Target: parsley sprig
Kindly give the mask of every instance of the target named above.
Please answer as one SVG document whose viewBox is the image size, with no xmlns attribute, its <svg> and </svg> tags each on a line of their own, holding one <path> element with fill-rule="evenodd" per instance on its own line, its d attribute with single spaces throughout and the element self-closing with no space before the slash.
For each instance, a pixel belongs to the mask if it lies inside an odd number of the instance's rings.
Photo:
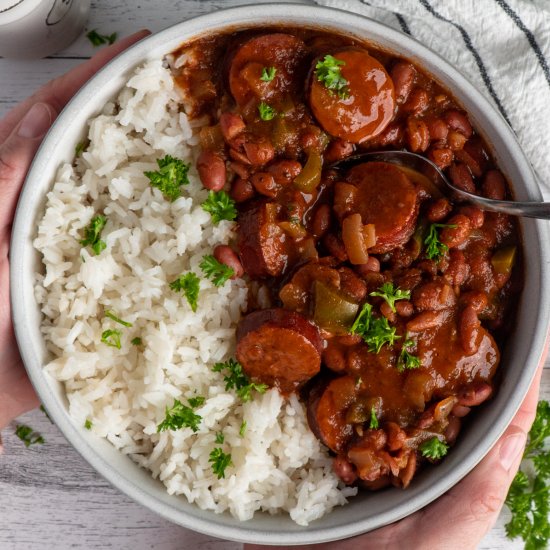
<svg viewBox="0 0 550 550">
<path fill-rule="evenodd" d="M 512 514 L 510 522 L 505 525 L 507 536 L 512 539 L 520 537 L 524 540 L 526 549 L 538 549 L 546 548 L 550 539 L 550 524 L 549 520 L 550 504 L 550 451 L 545 449 L 545 440 L 550 437 L 550 403 L 546 401 L 538 402 L 536 418 L 529 433 L 529 441 L 524 453 L 524 459 L 532 461 L 535 471 L 535 476 L 532 482 L 524 471 L 520 470 L 515 476 L 506 499 L 506 503 Z"/>
<path fill-rule="evenodd" d="M 106 310 L 105 312 L 105 316 L 122 325 L 126 327 L 133 327 L 132 323 L 128 322 L 125 321 L 116 316 L 114 312 L 110 310 Z"/>
<path fill-rule="evenodd" d="M 263 67 L 260 79 L 261 80 L 265 82 L 269 82 L 273 80 L 275 77 L 277 70 L 275 67 L 271 66 L 272 67 Z"/>
<path fill-rule="evenodd" d="M 44 444 L 45 440 L 40 433 L 34 431 L 30 426 L 24 425 L 17 425 L 15 432 L 15 435 L 24 443 L 27 448 L 35 444 Z"/>
<path fill-rule="evenodd" d="M 188 399 L 189 406 L 183 404 L 179 400 L 175 399 L 171 408 L 166 407 L 165 418 L 157 427 L 157 432 L 168 430 L 177 430 L 186 427 L 190 428 L 193 432 L 197 432 L 202 418 L 201 416 L 195 413 L 193 409 L 203 404 L 205 399 L 202 397 L 197 397 Z"/>
<path fill-rule="evenodd" d="M 90 41 L 94 47 L 96 47 L 107 44 L 112 45 L 116 41 L 117 37 L 117 33 L 115 32 L 109 35 L 103 35 L 99 33 L 95 28 L 87 33 L 87 37 Z"/>
<path fill-rule="evenodd" d="M 258 109 L 261 120 L 265 121 L 269 121 L 273 119 L 277 114 L 276 110 L 272 107 L 266 103 L 262 101 L 258 106 Z"/>
<path fill-rule="evenodd" d="M 225 390 L 235 389 L 237 394 L 244 403 L 252 399 L 252 391 L 263 393 L 267 390 L 268 386 L 264 384 L 258 384 L 250 381 L 244 372 L 241 364 L 234 359 L 230 359 L 224 363 L 217 363 L 211 368 L 215 372 L 227 371 L 224 377 L 224 382 L 226 383 Z"/>
<path fill-rule="evenodd" d="M 169 287 L 176 292 L 183 292 L 193 312 L 196 312 L 198 300 L 200 281 L 199 277 L 194 272 L 190 272 L 180 275 L 178 278 L 170 283 Z"/>
<path fill-rule="evenodd" d="M 106 247 L 106 243 L 100 239 L 101 233 L 107 222 L 106 216 L 98 215 L 93 217 L 89 224 L 85 229 L 84 238 L 79 241 L 83 247 L 90 245 L 95 255 L 99 255 Z"/>
<path fill-rule="evenodd" d="M 349 82 L 341 75 L 341 67 L 345 66 L 345 62 L 330 55 L 325 55 L 324 59 L 318 61 L 315 67 L 315 74 L 318 81 L 324 84 L 325 87 L 332 93 L 336 92 L 338 96 L 342 99 L 348 98 L 350 94 L 348 86 Z"/>
<path fill-rule="evenodd" d="M 433 460 L 438 460 L 442 458 L 447 454 L 449 447 L 446 443 L 442 441 L 437 437 L 434 437 L 430 439 L 423 442 L 419 447 L 420 451 L 424 457 L 429 458 Z"/>
<path fill-rule="evenodd" d="M 220 262 L 212 255 L 205 255 L 199 265 L 205 276 L 211 280 L 215 286 L 220 287 L 235 274 L 234 269 Z"/>
<path fill-rule="evenodd" d="M 421 367 L 421 362 L 420 358 L 410 353 L 410 349 L 414 347 L 414 341 L 406 335 L 397 363 L 397 370 L 402 373 L 406 370 L 410 370 L 415 369 Z"/>
<path fill-rule="evenodd" d="M 372 315 L 372 304 L 365 303 L 355 320 L 350 330 L 351 333 L 360 335 L 367 345 L 370 352 L 379 353 L 384 344 L 388 344 L 393 345 L 396 339 L 402 338 L 396 334 L 396 328 L 390 326 L 386 317 L 376 318 Z"/>
<path fill-rule="evenodd" d="M 150 181 L 151 186 L 159 189 L 163 194 L 166 199 L 172 202 L 181 196 L 181 186 L 189 183 L 188 175 L 189 165 L 180 159 L 167 155 L 165 157 L 156 161 L 159 168 L 157 171 L 145 171 L 144 174 Z"/>
<path fill-rule="evenodd" d="M 231 457 L 231 454 L 223 452 L 222 448 L 218 447 L 213 449 L 209 456 L 209 462 L 212 463 L 212 469 L 215 475 L 216 474 L 218 479 L 225 478 L 225 471 L 227 467 L 233 465 Z"/>
<path fill-rule="evenodd" d="M 202 209 L 209 213 L 210 213 L 212 221 L 216 226 L 220 221 L 225 220 L 231 221 L 235 219 L 237 215 L 237 212 L 235 202 L 224 190 L 215 192 L 209 191 L 208 197 L 201 205 Z"/>
<path fill-rule="evenodd" d="M 427 236 L 424 241 L 426 258 L 438 261 L 448 249 L 448 246 L 439 240 L 439 230 L 445 228 L 455 228 L 457 225 L 450 224 L 432 223 L 429 227 Z"/>
<path fill-rule="evenodd" d="M 111 347 L 114 347 L 121 350 L 121 336 L 122 334 L 120 330 L 116 329 L 108 329 L 102 332 L 101 338 L 101 342 L 102 342 Z"/>
<path fill-rule="evenodd" d="M 383 298 L 387 303 L 390 307 L 393 312 L 396 312 L 395 302 L 399 300 L 406 300 L 410 299 L 411 295 L 410 290 L 402 290 L 398 288 L 394 288 L 393 282 L 386 282 L 376 291 L 370 293 L 370 296 L 377 296 Z"/>
</svg>

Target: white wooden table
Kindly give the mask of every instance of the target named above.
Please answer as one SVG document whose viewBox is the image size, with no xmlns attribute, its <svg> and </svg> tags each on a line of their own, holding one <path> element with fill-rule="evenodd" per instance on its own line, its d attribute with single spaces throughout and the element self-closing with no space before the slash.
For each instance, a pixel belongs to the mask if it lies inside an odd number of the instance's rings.
<svg viewBox="0 0 550 550">
<path fill-rule="evenodd" d="M 106 548 L 139 550 L 149 548 L 157 550 L 240 550 L 242 545 L 197 534 L 170 523 L 137 504 L 112 487 L 89 466 L 66 441 L 59 431 L 39 409 L 23 416 L 2 432 L 5 453 L 0 458 L 0 550 L 23 550 L 83 548 Z M 92 5 L 87 29 L 96 29 L 103 34 L 118 33 L 119 38 L 143 28 L 158 31 L 180 20 L 221 8 L 246 2 L 241 0 L 157 0 L 148 3 L 137 0 L 95 0 Z M 0 58 L 0 118 L 13 106 L 50 79 L 65 72 L 93 54 L 94 50 L 84 34 L 77 41 L 63 52 L 46 59 L 34 61 L 13 61 Z M 509 517 L 504 510 L 496 527 L 487 535 L 480 548 L 486 550 L 521 549 L 523 544 L 506 540 L 503 526 Z M 43 434 L 46 443 L 26 449 L 13 433 L 16 423 L 28 424 Z M 550 399 L 550 361 L 544 371 L 541 397 Z"/>
</svg>

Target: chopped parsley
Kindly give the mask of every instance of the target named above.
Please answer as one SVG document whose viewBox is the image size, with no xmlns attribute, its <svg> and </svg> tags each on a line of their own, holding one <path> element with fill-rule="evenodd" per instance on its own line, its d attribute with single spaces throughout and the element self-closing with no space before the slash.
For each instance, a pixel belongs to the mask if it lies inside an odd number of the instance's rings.
<svg viewBox="0 0 550 550">
<path fill-rule="evenodd" d="M 131 344 L 135 346 L 141 346 L 142 344 L 142 340 L 140 337 L 136 337 L 131 340 Z"/>
<path fill-rule="evenodd" d="M 205 276 L 211 280 L 215 286 L 220 287 L 235 274 L 234 270 L 230 267 L 220 262 L 212 255 L 205 255 L 199 265 Z"/>
<path fill-rule="evenodd" d="M 201 416 L 196 414 L 193 410 L 192 398 L 188 400 L 190 406 L 183 405 L 179 400 L 175 399 L 172 408 L 166 407 L 165 418 L 157 427 L 157 432 L 168 430 L 177 430 L 186 427 L 190 428 L 193 432 L 197 432 L 202 418 Z"/>
<path fill-rule="evenodd" d="M 448 251 L 448 246 L 439 240 L 439 229 L 447 228 L 454 228 L 457 226 L 450 224 L 432 223 L 429 227 L 428 234 L 424 240 L 426 258 L 438 261 L 445 252 Z"/>
<path fill-rule="evenodd" d="M 193 312 L 196 312 L 199 291 L 200 281 L 199 277 L 194 272 L 191 272 L 181 275 L 175 280 L 169 284 L 171 289 L 177 292 L 183 291 L 184 294 Z"/>
<path fill-rule="evenodd" d="M 89 225 L 85 228 L 84 239 L 79 241 L 83 247 L 90 245 L 95 255 L 99 255 L 106 247 L 106 243 L 100 239 L 101 233 L 107 222 L 106 216 L 98 215 L 93 217 Z"/>
<path fill-rule="evenodd" d="M 244 420 L 241 424 L 239 431 L 239 435 L 241 438 L 244 437 L 246 430 L 247 426 L 247 422 L 245 421 Z"/>
<path fill-rule="evenodd" d="M 110 329 L 103 331 L 100 341 L 111 347 L 114 347 L 121 350 L 121 331 L 117 329 Z"/>
<path fill-rule="evenodd" d="M 84 428 L 87 430 L 91 430 L 91 429 L 93 425 L 90 419 L 86 419 L 84 424 Z"/>
<path fill-rule="evenodd" d="M 403 372 L 407 370 L 415 369 L 421 367 L 421 362 L 419 357 L 412 355 L 409 351 L 414 345 L 414 341 L 406 335 L 397 363 L 397 368 L 399 372 Z"/>
<path fill-rule="evenodd" d="M 396 339 L 401 338 L 396 333 L 396 328 L 390 326 L 386 317 L 376 318 L 372 315 L 372 304 L 365 303 L 350 329 L 351 333 L 360 335 L 367 345 L 370 352 L 379 353 L 384 344 L 388 344 L 393 345 Z"/>
<path fill-rule="evenodd" d="M 409 290 L 402 290 L 398 288 L 394 288 L 393 282 L 386 282 L 376 291 L 370 293 L 370 296 L 377 296 L 383 298 L 387 303 L 390 307 L 393 312 L 396 312 L 395 302 L 399 300 L 406 300 L 410 299 L 411 294 Z"/>
<path fill-rule="evenodd" d="M 443 457 L 447 454 L 449 446 L 445 443 L 441 441 L 438 437 L 434 437 L 430 439 L 425 441 L 420 445 L 419 449 L 423 456 L 430 459 L 435 460 L 441 459 Z"/>
<path fill-rule="evenodd" d="M 188 399 L 189 406 L 194 409 L 201 406 L 205 403 L 205 397 L 201 396 L 195 396 L 197 397 L 192 397 Z"/>
<path fill-rule="evenodd" d="M 371 414 L 369 428 L 372 429 L 378 429 L 379 425 L 379 422 L 374 408 L 375 407 L 371 408 Z"/>
<path fill-rule="evenodd" d="M 132 323 L 128 322 L 125 321 L 119 318 L 110 310 L 106 310 L 105 312 L 105 316 L 122 325 L 126 327 L 133 327 Z"/>
<path fill-rule="evenodd" d="M 207 198 L 201 205 L 202 209 L 209 213 L 210 213 L 212 221 L 216 226 L 220 221 L 225 220 L 231 221 L 235 219 L 237 215 L 237 212 L 235 202 L 224 190 L 215 192 L 210 190 Z"/>
<path fill-rule="evenodd" d="M 75 156 L 78 157 L 81 155 L 84 150 L 85 146 L 85 142 L 81 141 L 83 142 L 79 142 L 75 147 Z"/>
<path fill-rule="evenodd" d="M 233 464 L 231 460 L 231 454 L 225 454 L 221 448 L 217 447 L 210 453 L 209 458 L 209 462 L 212 463 L 212 469 L 215 475 L 216 474 L 218 479 L 225 478 L 225 471 L 227 467 Z"/>
<path fill-rule="evenodd" d="M 156 161 L 159 168 L 157 171 L 145 171 L 144 174 L 150 181 L 151 186 L 159 189 L 167 200 L 173 202 L 181 196 L 181 186 L 189 183 L 188 175 L 189 165 L 180 159 L 167 155 L 165 157 Z"/>
<path fill-rule="evenodd" d="M 275 109 L 263 101 L 259 104 L 258 109 L 261 120 L 265 121 L 269 121 L 273 119 L 276 115 L 277 113 Z"/>
<path fill-rule="evenodd" d="M 349 82 L 341 75 L 341 67 L 345 65 L 345 62 L 330 55 L 325 55 L 324 59 L 318 61 L 315 67 L 315 75 L 318 81 L 320 82 L 332 93 L 336 92 L 338 96 L 342 99 L 348 98 L 350 94 L 348 86 Z"/>
<path fill-rule="evenodd" d="M 224 434 L 220 431 L 221 432 L 217 432 L 215 438 L 215 442 L 218 444 L 223 444 L 225 439 L 224 436 Z"/>
<path fill-rule="evenodd" d="M 30 427 L 26 425 L 17 425 L 15 432 L 15 435 L 24 443 L 27 448 L 32 445 L 39 444 L 44 444 L 45 440 L 40 433 L 36 432 Z"/>
<path fill-rule="evenodd" d="M 533 463 L 535 474 L 534 479 L 530 480 L 529 476 L 522 470 L 517 473 L 513 481 L 506 499 L 506 503 L 512 514 L 512 518 L 505 526 L 507 536 L 511 539 L 520 537 L 524 540 L 526 549 L 537 549 L 547 548 L 550 537 L 550 524 L 549 520 L 550 502 L 550 451 L 545 448 L 545 442 L 550 436 L 550 404 L 547 400 L 538 402 L 536 418 L 529 433 L 529 441 L 524 452 L 523 458 Z"/>
<path fill-rule="evenodd" d="M 273 80 L 275 77 L 277 70 L 275 67 L 271 66 L 272 67 L 265 67 L 262 69 L 262 73 L 260 79 L 261 80 L 265 82 L 269 82 Z"/>
<path fill-rule="evenodd" d="M 117 33 L 115 32 L 109 35 L 103 35 L 98 33 L 95 28 L 87 33 L 87 37 L 90 41 L 94 47 L 96 47 L 107 44 L 112 45 L 116 41 L 117 37 Z"/>
<path fill-rule="evenodd" d="M 268 386 L 264 384 L 258 384 L 250 381 L 244 372 L 241 364 L 233 359 L 230 359 L 224 363 L 217 363 L 211 368 L 215 372 L 227 371 L 224 377 L 224 382 L 226 383 L 225 390 L 234 389 L 243 402 L 251 401 L 252 397 L 252 391 L 254 390 L 260 393 L 263 393 L 267 390 Z"/>
</svg>

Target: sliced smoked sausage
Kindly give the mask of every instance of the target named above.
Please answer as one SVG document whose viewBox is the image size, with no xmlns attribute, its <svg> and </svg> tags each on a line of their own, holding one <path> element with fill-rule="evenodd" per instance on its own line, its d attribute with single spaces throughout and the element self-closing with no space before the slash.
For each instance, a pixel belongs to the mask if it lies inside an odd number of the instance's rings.
<svg viewBox="0 0 550 550">
<path fill-rule="evenodd" d="M 246 273 L 253 279 L 281 275 L 286 267 L 288 260 L 288 244 L 286 235 L 273 218 L 272 211 L 274 205 L 263 201 L 257 201 L 239 214 L 238 235 L 238 248 L 241 262 Z"/>
<path fill-rule="evenodd" d="M 373 253 L 383 253 L 405 244 L 414 232 L 418 215 L 419 203 L 417 190 L 408 177 L 396 165 L 380 162 L 371 162 L 357 165 L 349 171 L 347 178 L 348 182 L 356 186 L 357 191 L 353 196 L 353 202 L 351 210 L 360 214 L 364 224 L 375 224 L 376 244 L 368 250 Z"/>
<path fill-rule="evenodd" d="M 340 73 L 347 81 L 347 93 L 339 95 L 325 86 L 323 82 L 319 81 L 314 70 L 312 75 L 309 93 L 309 103 L 314 115 L 323 128 L 331 135 L 353 143 L 360 143 L 376 136 L 382 132 L 394 116 L 395 98 L 393 82 L 381 63 L 369 55 L 365 49 L 348 49 L 337 53 L 333 57 L 342 62 Z"/>
<path fill-rule="evenodd" d="M 288 34 L 276 33 L 267 34 L 253 38 L 244 43 L 235 54 L 231 63 L 229 74 L 229 85 L 231 93 L 238 105 L 244 105 L 253 100 L 270 102 L 281 97 L 286 93 L 294 92 L 298 81 L 294 76 L 302 61 L 306 50 L 305 45 L 299 38 Z M 263 69 L 267 70 L 275 67 L 275 74 L 272 80 L 261 80 Z"/>
<path fill-rule="evenodd" d="M 283 394 L 292 392 L 319 372 L 321 361 L 322 340 L 317 328 L 300 314 L 279 308 L 251 312 L 241 320 L 237 328 L 237 348 L 236 355 L 245 372 L 252 380 L 264 383 L 271 387 L 276 386 Z"/>
</svg>

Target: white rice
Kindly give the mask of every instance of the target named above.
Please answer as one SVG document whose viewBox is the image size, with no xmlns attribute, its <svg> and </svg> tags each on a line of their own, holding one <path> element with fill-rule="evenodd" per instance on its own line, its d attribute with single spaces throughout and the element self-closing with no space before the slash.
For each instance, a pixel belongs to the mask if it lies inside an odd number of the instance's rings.
<svg viewBox="0 0 550 550">
<path fill-rule="evenodd" d="M 234 222 L 222 222 L 215 227 L 200 206 L 207 196 L 194 171 L 198 122 L 187 120 L 170 73 L 159 60 L 137 69 L 117 98 L 89 123 L 89 146 L 74 165 L 60 166 L 33 244 L 43 255 L 44 273 L 37 273 L 36 298 L 44 314 L 42 331 L 53 358 L 45 370 L 64 384 L 75 423 L 83 428 L 88 419 L 95 434 L 105 438 L 164 483 L 169 494 L 182 495 L 201 508 L 220 513 L 227 511 L 240 520 L 249 520 L 259 509 L 273 514 L 285 509 L 297 524 L 306 525 L 347 500 L 357 490 L 340 486 L 326 451 L 309 430 L 303 405 L 295 396 L 285 399 L 275 390 L 255 395 L 251 402 L 243 403 L 232 391 L 226 392 L 222 374 L 211 372 L 213 364 L 234 356 L 236 324 L 246 307 L 247 287 L 243 280 L 229 281 L 219 289 L 202 276 L 198 263 L 218 245 L 234 239 Z M 156 160 L 169 153 L 190 163 L 189 185 L 184 187 L 182 197 L 171 203 L 152 187 L 142 172 L 157 169 Z M 203 417 L 197 434 L 189 428 L 157 433 L 157 426 L 165 418 L 165 407 L 199 394 L 207 399 L 195 412 Z M 78 243 L 91 219 L 100 212 L 109 220 L 101 236 L 108 246 L 98 257 Z M 184 297 L 169 288 L 168 283 L 190 269 L 201 277 L 197 312 L 193 312 Z M 215 446 L 231 453 L 232 463 L 221 480 L 213 472 L 208 458 Z M 122 329 L 121 350 L 100 342 L 103 330 Z M 109 309 L 134 326 L 125 329 L 104 315 Z M 224 432 L 224 444 L 215 443 L 216 432 Z M 130 343 L 135 337 L 143 339 L 140 348 Z M 244 436 L 238 435 L 243 422 L 247 422 Z"/>
</svg>

